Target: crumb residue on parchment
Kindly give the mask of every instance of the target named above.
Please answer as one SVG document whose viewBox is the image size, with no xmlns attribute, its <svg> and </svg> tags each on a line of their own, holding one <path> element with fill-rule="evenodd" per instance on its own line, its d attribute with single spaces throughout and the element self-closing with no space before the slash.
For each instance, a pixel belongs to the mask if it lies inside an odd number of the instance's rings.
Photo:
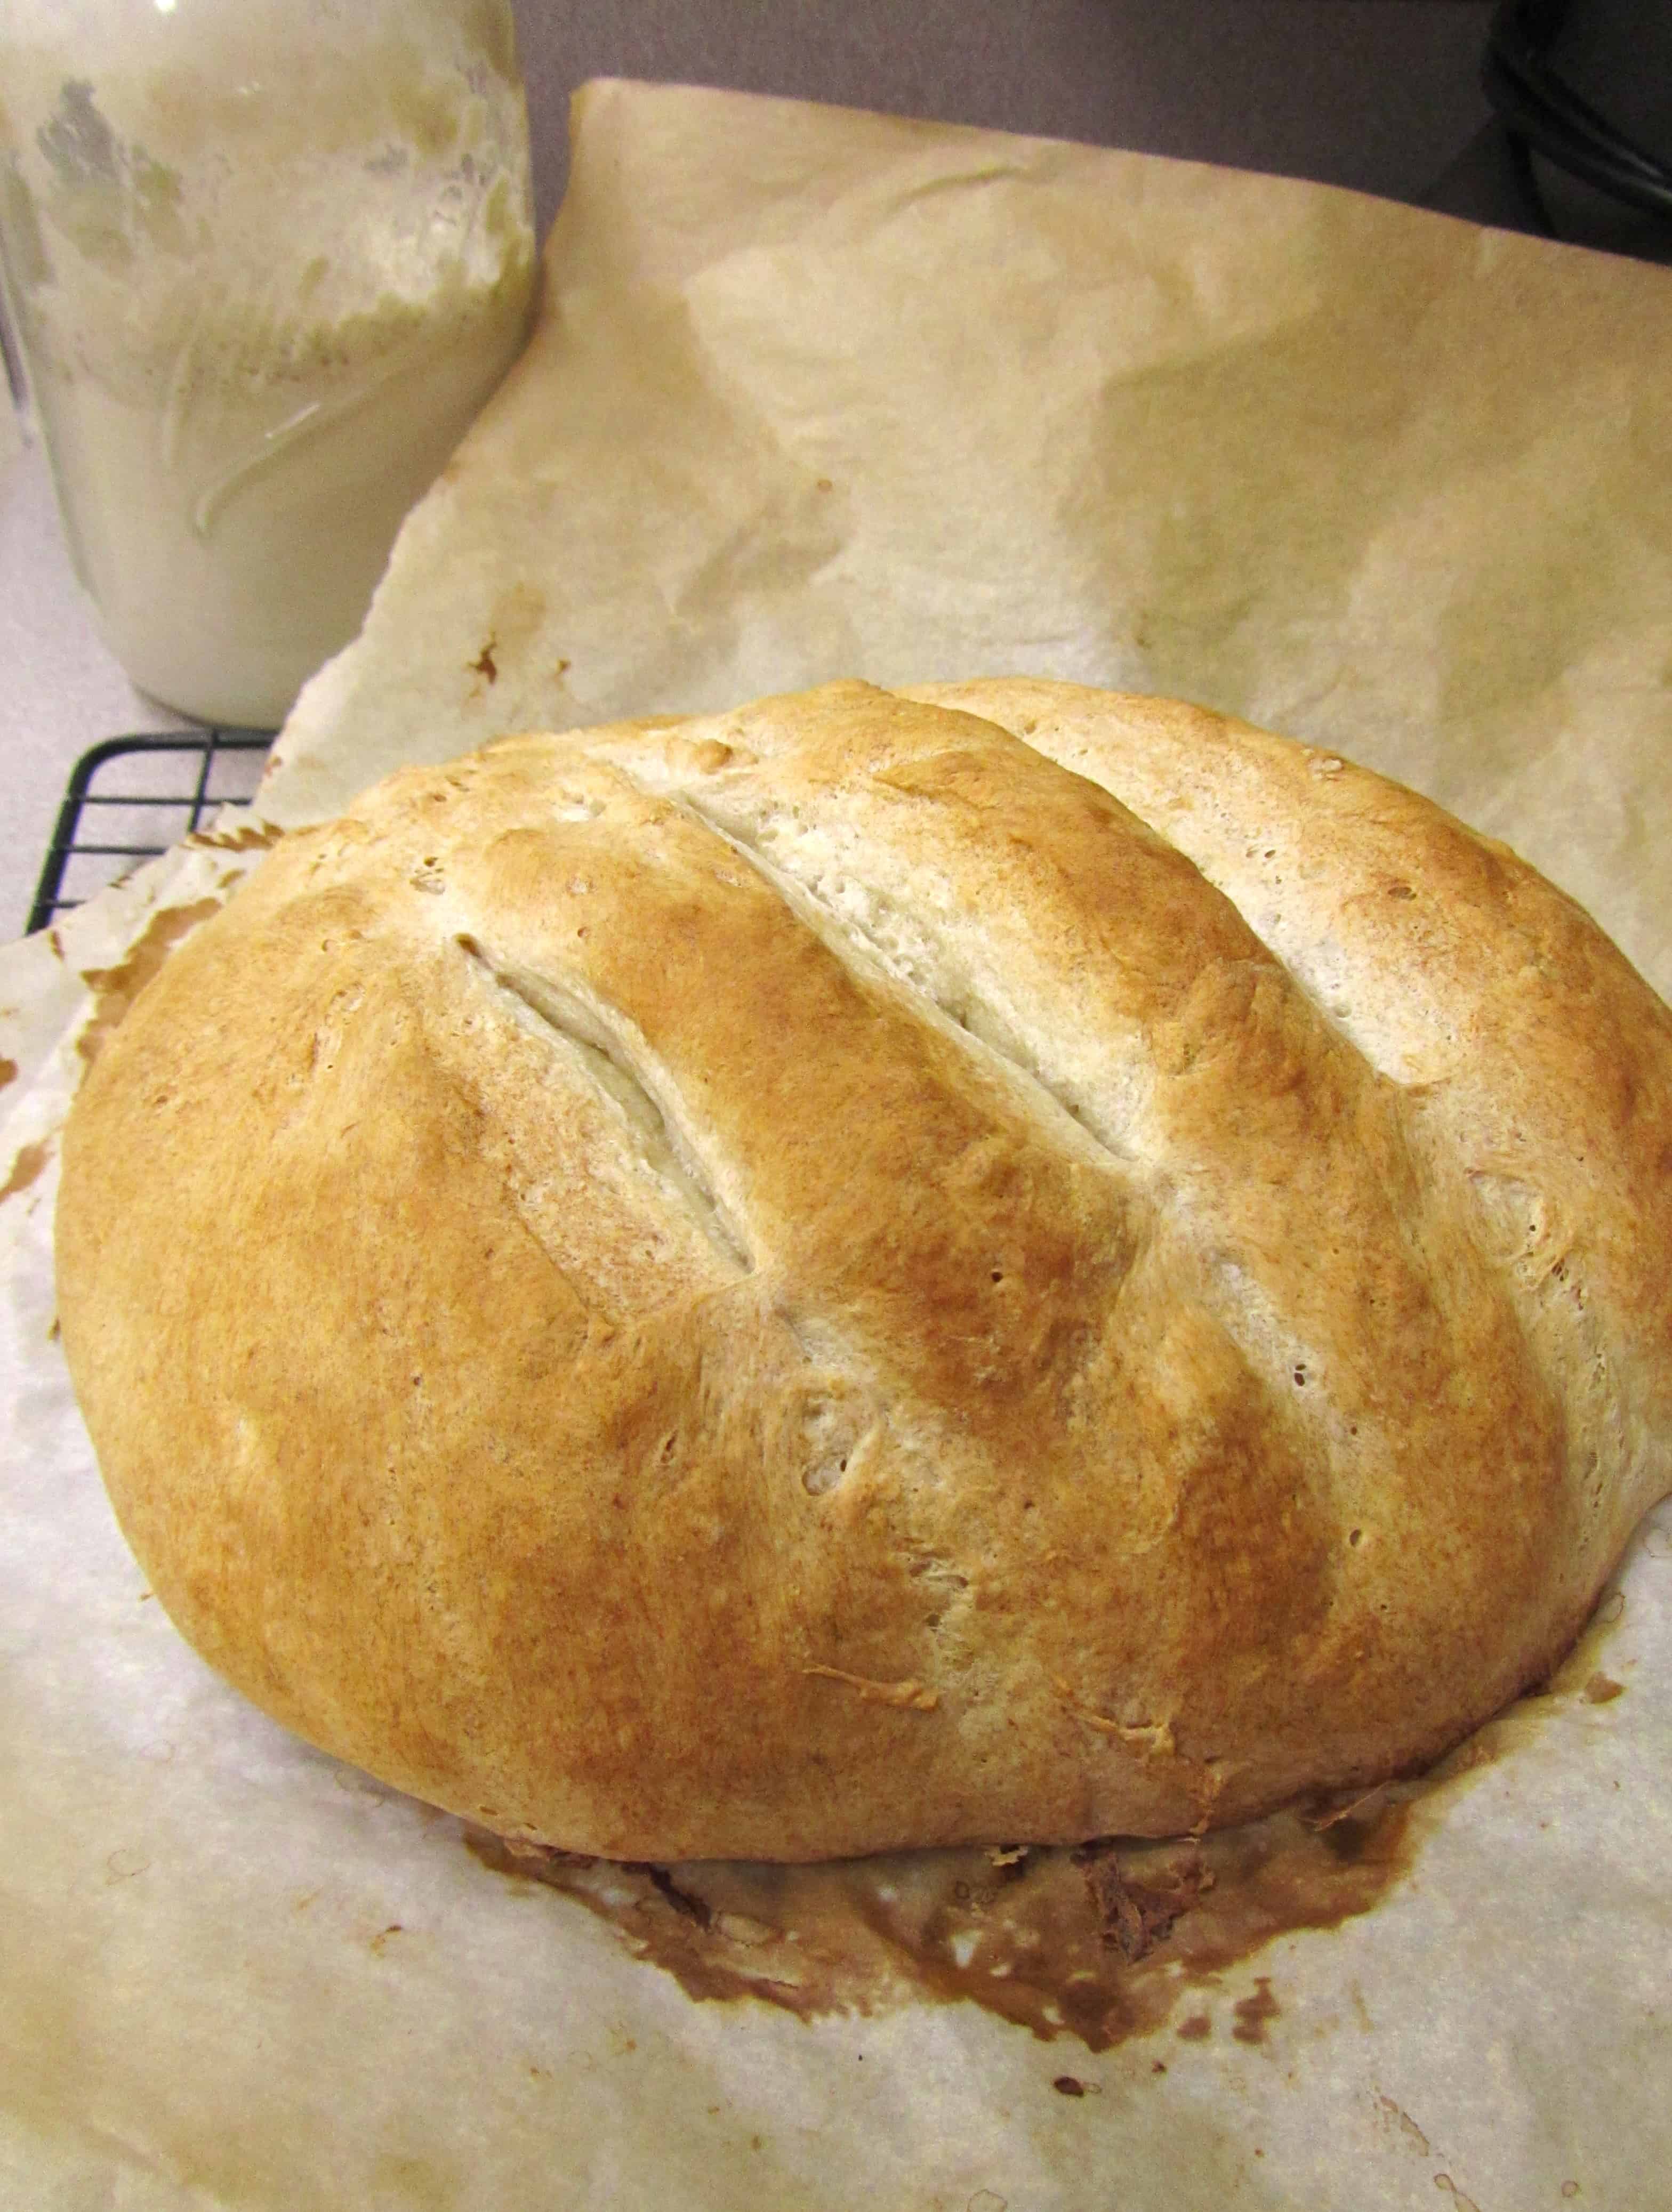
<svg viewBox="0 0 1672 2212">
<path fill-rule="evenodd" d="M 82 978 L 94 994 L 94 1012 L 77 1040 L 76 1048 L 86 1066 L 92 1066 L 107 1038 L 116 1030 L 140 993 L 177 944 L 201 923 L 221 910 L 222 901 L 206 897 L 185 905 L 159 909 L 131 946 L 125 959 L 113 968 L 82 970 Z"/>
</svg>

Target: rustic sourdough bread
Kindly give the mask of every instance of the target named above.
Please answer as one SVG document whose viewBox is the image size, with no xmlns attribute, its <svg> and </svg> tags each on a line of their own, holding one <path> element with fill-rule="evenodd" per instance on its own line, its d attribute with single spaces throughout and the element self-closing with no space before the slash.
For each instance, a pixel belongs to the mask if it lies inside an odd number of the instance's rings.
<svg viewBox="0 0 1672 2212">
<path fill-rule="evenodd" d="M 66 1133 L 58 1235 L 63 1340 L 112 1501 L 158 1596 L 204 1657 L 283 1723 L 404 1789 L 510 1834 L 629 1858 L 815 1857 L 892 1846 L 1183 1832 L 1426 1763 L 1551 1666 L 1578 1629 L 1636 1521 L 1672 1481 L 1672 1017 L 1579 910 L 1516 859 L 1412 794 L 1339 760 L 1187 707 L 1028 680 L 889 692 L 848 683 L 712 717 L 510 738 L 446 767 L 398 774 L 331 826 L 293 836 L 166 966 L 97 1060 Z"/>
</svg>

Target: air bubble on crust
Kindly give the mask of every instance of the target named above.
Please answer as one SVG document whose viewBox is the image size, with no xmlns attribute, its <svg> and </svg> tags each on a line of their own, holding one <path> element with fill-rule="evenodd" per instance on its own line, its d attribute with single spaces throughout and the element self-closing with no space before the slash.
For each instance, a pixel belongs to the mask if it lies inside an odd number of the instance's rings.
<svg viewBox="0 0 1672 2212">
<path fill-rule="evenodd" d="M 595 793 L 577 790 L 560 788 L 553 793 L 552 816 L 556 821 L 569 822 L 593 821 L 603 813 L 603 802 Z"/>
<path fill-rule="evenodd" d="M 803 1474 L 803 1485 L 811 1496 L 825 1496 L 839 1486 L 848 1468 L 848 1455 L 844 1453 L 840 1455 L 828 1454 L 818 1458 L 808 1465 Z"/>
<path fill-rule="evenodd" d="M 842 1391 L 814 1389 L 804 1399 L 798 1413 L 803 1463 L 802 1483 L 810 1496 L 824 1496 L 837 1488 L 847 1474 L 856 1447 L 860 1427 L 860 1410 Z"/>
</svg>

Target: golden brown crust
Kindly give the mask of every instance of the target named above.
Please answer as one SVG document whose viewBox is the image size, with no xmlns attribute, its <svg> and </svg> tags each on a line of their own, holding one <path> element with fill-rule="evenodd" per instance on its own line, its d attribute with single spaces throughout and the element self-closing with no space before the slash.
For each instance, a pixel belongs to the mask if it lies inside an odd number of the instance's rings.
<svg viewBox="0 0 1672 2212">
<path fill-rule="evenodd" d="M 162 1601 L 204 1656 L 288 1725 L 405 1788 L 508 1832 L 623 1857 L 819 1856 L 905 1844 L 1177 1832 L 1426 1762 L 1554 1661 L 1668 1471 L 1672 1023 L 1588 921 L 1518 863 L 1394 786 L 1195 710 L 1035 683 L 895 695 L 848 684 L 709 718 L 508 740 L 444 769 L 404 771 L 328 829 L 292 838 L 167 966 L 100 1058 L 67 1132 L 58 1256 L 65 1348 L 118 1513 Z"/>
</svg>

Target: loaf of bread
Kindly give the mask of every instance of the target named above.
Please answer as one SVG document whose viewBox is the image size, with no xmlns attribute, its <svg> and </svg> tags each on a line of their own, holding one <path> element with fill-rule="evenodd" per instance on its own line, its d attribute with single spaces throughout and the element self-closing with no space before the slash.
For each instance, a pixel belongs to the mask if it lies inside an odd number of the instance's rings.
<svg viewBox="0 0 1672 2212">
<path fill-rule="evenodd" d="M 623 1858 L 814 1858 L 891 1847 L 1186 1832 L 1420 1767 L 1546 1673 L 1576 1635 L 1639 1516 L 1672 1486 L 1672 1016 L 1586 916 L 1506 849 L 1346 761 L 1182 705 L 1018 679 L 890 692 L 849 682 L 714 716 L 508 738 L 445 767 L 398 773 L 329 827 L 290 836 L 150 984 L 96 1062 L 66 1132 L 58 1239 L 63 1342 L 116 1512 L 160 1600 L 204 1659 L 291 1729 L 405 1790 L 509 1835 Z"/>
</svg>

